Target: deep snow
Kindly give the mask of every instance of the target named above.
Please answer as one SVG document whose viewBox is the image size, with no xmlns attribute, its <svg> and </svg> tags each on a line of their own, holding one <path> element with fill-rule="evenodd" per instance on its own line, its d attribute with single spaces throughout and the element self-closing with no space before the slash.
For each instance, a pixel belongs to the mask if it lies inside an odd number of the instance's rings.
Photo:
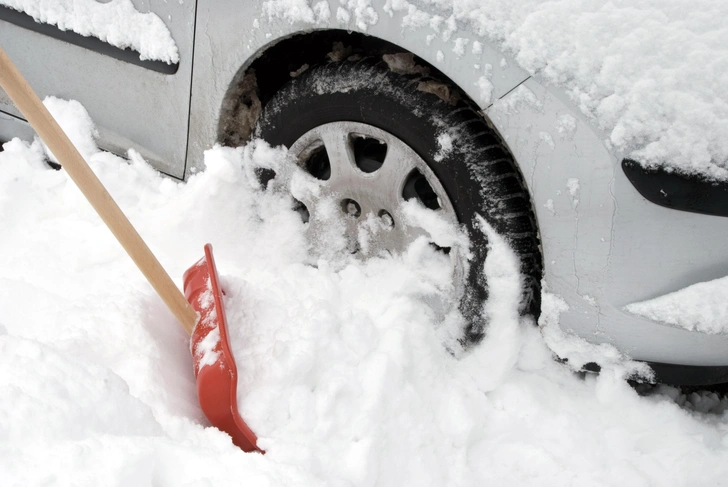
<svg viewBox="0 0 728 487">
<path fill-rule="evenodd" d="M 205 153 L 206 170 L 182 184 L 160 176 L 132 152 L 129 160 L 91 150 L 91 165 L 179 285 L 183 271 L 201 257 L 203 244 L 212 241 L 223 282 L 241 377 L 241 409 L 268 454 L 243 454 L 222 433 L 207 426 L 197 407 L 188 339 L 65 174 L 45 167 L 41 145 L 12 140 L 0 154 L 0 482 L 4 485 L 475 485 L 726 485 L 728 438 L 728 402 L 709 394 L 681 395 L 676 389 L 661 387 L 642 398 L 622 378 L 633 366 L 611 348 L 591 346 L 560 331 L 557 316 L 566 304 L 547 293 L 541 329 L 516 316 L 511 251 L 494 237 L 485 270 L 499 290 L 487 310 L 494 323 L 484 344 L 468 353 L 453 347 L 452 329 L 432 305 L 447 289 L 447 261 L 416 242 L 401 257 L 309 265 L 299 217 L 284 196 L 259 192 L 251 169 L 286 156 L 260 142 L 239 149 L 215 148 Z M 79 143 L 93 144 L 87 115 L 56 100 L 48 104 Z M 552 349 L 575 365 L 598 358 L 604 369 L 600 376 L 581 376 L 553 358 Z"/>
</svg>

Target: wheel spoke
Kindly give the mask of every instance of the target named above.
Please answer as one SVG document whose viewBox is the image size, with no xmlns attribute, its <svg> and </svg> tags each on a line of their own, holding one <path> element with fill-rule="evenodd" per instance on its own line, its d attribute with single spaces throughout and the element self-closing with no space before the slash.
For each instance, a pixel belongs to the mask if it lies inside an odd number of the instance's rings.
<svg viewBox="0 0 728 487">
<path fill-rule="evenodd" d="M 328 181 L 331 187 L 335 190 L 340 187 L 355 184 L 356 180 L 361 177 L 355 163 L 354 155 L 349 142 L 349 133 L 339 130 L 322 130 L 321 134 L 321 138 L 327 151 L 331 166 L 331 176 Z"/>
<path fill-rule="evenodd" d="M 390 206 L 390 211 L 394 211 L 402 203 L 402 189 L 408 176 L 417 166 L 412 152 L 400 143 L 388 144 L 387 154 L 383 163 L 382 167 L 372 174 L 373 178 L 372 182 L 378 189 L 381 195 L 385 197 Z"/>
<path fill-rule="evenodd" d="M 408 244 L 415 241 L 418 237 L 424 236 L 427 240 L 431 242 L 432 240 L 430 233 L 418 226 L 406 225 L 401 225 L 402 228 L 401 231 L 403 235 L 403 241 Z"/>
</svg>

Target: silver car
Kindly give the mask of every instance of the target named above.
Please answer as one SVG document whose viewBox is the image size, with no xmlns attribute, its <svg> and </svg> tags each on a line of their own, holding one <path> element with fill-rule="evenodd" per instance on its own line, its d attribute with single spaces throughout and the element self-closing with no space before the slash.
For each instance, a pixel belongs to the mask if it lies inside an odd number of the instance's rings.
<svg viewBox="0 0 728 487">
<path fill-rule="evenodd" d="M 357 16 L 329 11 L 329 3 L 222 0 L 132 0 L 138 12 L 152 12 L 166 25 L 179 53 L 173 60 L 145 59 L 135 50 L 35 20 L 31 15 L 0 4 L 0 43 L 40 94 L 80 100 L 98 126 L 100 148 L 122 154 L 132 147 L 163 173 L 182 180 L 202 169 L 203 151 L 216 143 L 237 146 L 256 136 L 289 148 L 303 169 L 320 181 L 325 193 L 339 198 L 349 234 L 373 216 L 385 227 L 370 249 L 361 249 L 353 238 L 351 252 L 399 251 L 424 231 L 403 219 L 403 205 L 413 199 L 467 230 L 473 246 L 470 258 L 450 247 L 437 247 L 459 262 L 461 290 L 459 305 L 468 323 L 463 332 L 463 342 L 475 345 L 489 330 L 479 311 L 489 292 L 482 271 L 487 242 L 478 215 L 510 243 L 520 260 L 523 279 L 522 313 L 539 317 L 543 286 L 569 304 L 561 316 L 561 327 L 591 342 L 612 344 L 632 358 L 650 363 L 660 381 L 684 384 L 728 383 L 728 335 L 704 333 L 646 319 L 625 310 L 627 305 L 728 275 L 728 188 L 660 169 L 647 169 L 604 146 L 605 135 L 592 125 L 564 93 L 531 76 L 479 33 L 460 29 L 457 38 L 434 34 L 429 25 L 403 27 L 401 11 L 392 11 L 385 0 L 373 0 Z M 34 137 L 31 129 L 0 90 L 0 140 Z M 312 228 L 317 224 L 318 198 L 311 196 L 295 200 L 296 208 Z M 283 177 L 270 171 L 260 171 L 261 184 L 270 185 Z"/>
</svg>

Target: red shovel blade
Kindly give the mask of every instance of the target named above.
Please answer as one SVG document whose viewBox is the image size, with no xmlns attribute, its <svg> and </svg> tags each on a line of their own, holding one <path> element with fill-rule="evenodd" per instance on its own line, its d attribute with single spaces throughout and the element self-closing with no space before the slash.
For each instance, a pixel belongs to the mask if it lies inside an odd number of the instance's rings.
<svg viewBox="0 0 728 487">
<path fill-rule="evenodd" d="M 234 444 L 247 452 L 262 451 L 256 446 L 257 438 L 239 414 L 237 404 L 237 369 L 229 344 L 225 314 L 222 301 L 222 293 L 219 283 L 211 245 L 206 244 L 204 257 L 184 273 L 184 293 L 187 300 L 200 315 L 191 337 L 191 347 L 197 384 L 198 397 L 203 412 L 213 426 L 229 434 Z"/>
</svg>

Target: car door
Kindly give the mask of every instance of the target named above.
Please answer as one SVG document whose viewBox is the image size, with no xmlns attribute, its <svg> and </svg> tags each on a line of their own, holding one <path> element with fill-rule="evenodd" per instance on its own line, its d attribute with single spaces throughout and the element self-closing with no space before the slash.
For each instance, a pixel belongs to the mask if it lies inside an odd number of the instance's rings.
<svg viewBox="0 0 728 487">
<path fill-rule="evenodd" d="M 76 99 L 86 107 L 99 132 L 98 143 L 100 147 L 123 155 L 129 147 L 136 149 L 156 167 L 168 174 L 180 178 L 184 177 L 188 124 L 196 0 L 125 0 L 121 2 L 96 1 L 76 2 L 65 0 L 41 3 L 19 11 L 7 5 L 22 5 L 11 0 L 0 0 L 0 44 L 42 98 L 51 95 L 66 99 Z M 20 113 L 0 89 L 0 140 L 31 134 Z M 73 31 L 73 20 L 76 30 L 106 32 L 107 38 L 138 39 L 146 38 L 151 49 L 140 48 L 158 59 L 167 55 L 173 62 L 141 58 L 137 50 L 116 48 L 117 41 L 103 41 L 93 35 L 81 35 Z M 178 61 L 173 55 L 175 45 L 178 53 Z M 158 19 L 143 14 L 155 13 Z M 54 22 L 67 28 L 62 30 Z"/>
</svg>

